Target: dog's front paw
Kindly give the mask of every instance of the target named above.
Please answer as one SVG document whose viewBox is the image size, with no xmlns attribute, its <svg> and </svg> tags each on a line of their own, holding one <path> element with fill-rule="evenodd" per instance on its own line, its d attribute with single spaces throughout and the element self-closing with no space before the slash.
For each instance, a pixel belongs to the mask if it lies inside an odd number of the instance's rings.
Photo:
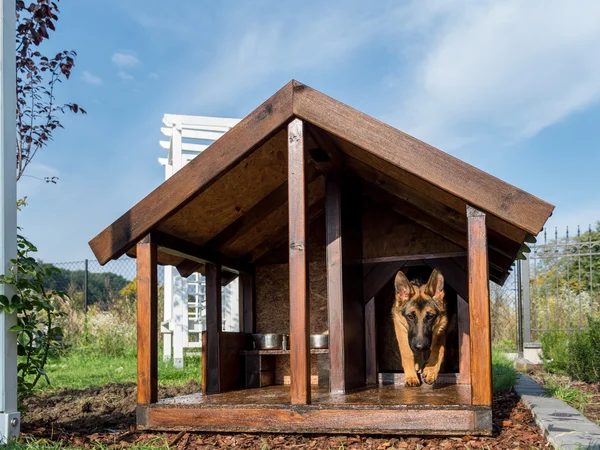
<svg viewBox="0 0 600 450">
<path fill-rule="evenodd" d="M 428 384 L 431 385 L 437 380 L 439 370 L 434 367 L 425 367 L 423 371 L 423 381 Z"/>
<path fill-rule="evenodd" d="M 419 379 L 418 376 L 414 375 L 405 375 L 405 386 L 413 387 L 420 386 L 420 384 L 421 384 Z"/>
</svg>

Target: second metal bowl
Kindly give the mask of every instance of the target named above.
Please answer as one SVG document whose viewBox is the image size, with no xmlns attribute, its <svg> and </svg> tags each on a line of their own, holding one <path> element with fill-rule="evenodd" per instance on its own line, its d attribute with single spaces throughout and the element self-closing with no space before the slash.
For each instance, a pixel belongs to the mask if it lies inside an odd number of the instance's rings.
<svg viewBox="0 0 600 450">
<path fill-rule="evenodd" d="M 310 337 L 310 348 L 317 349 L 324 349 L 328 348 L 329 339 L 329 335 L 327 334 L 311 334 Z"/>
</svg>

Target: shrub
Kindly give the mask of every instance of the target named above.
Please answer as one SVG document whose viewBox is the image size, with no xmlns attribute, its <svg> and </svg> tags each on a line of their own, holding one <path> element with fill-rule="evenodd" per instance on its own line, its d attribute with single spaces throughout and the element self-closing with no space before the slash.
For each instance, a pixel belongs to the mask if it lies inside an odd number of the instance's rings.
<svg viewBox="0 0 600 450">
<path fill-rule="evenodd" d="M 600 321 L 588 316 L 589 328 L 585 331 L 568 334 L 563 332 L 553 332 L 545 333 L 542 337 L 542 348 L 544 367 L 550 372 L 567 374 L 571 377 L 578 380 L 595 383 L 600 382 Z"/>
<path fill-rule="evenodd" d="M 43 267 L 32 255 L 38 250 L 33 244 L 21 235 L 17 235 L 17 258 L 11 260 L 12 265 L 8 274 L 0 275 L 0 283 L 14 287 L 15 293 L 9 298 L 5 295 L 0 295 L 0 311 L 9 314 L 16 314 L 16 324 L 9 329 L 17 334 L 17 350 L 18 360 L 17 371 L 19 396 L 20 400 L 30 395 L 42 376 L 49 383 L 50 381 L 44 369 L 49 356 L 62 338 L 62 330 L 57 324 L 62 314 L 55 306 L 67 298 L 63 292 L 45 289 L 46 278 L 59 269 Z"/>
<path fill-rule="evenodd" d="M 544 366 L 547 371 L 554 373 L 567 373 L 568 363 L 569 360 L 568 339 L 567 333 L 560 331 L 550 331 L 543 334 L 541 338 L 542 346 L 542 357 Z"/>
</svg>

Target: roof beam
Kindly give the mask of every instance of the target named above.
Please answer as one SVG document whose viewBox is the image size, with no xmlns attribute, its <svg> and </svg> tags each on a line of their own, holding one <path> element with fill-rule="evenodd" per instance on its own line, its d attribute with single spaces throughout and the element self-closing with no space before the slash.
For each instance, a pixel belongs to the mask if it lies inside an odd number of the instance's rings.
<svg viewBox="0 0 600 450">
<path fill-rule="evenodd" d="M 255 262 L 270 251 L 275 249 L 284 244 L 288 241 L 288 225 L 286 224 L 275 233 L 269 236 L 246 255 L 244 259 L 251 263 Z M 322 214 L 324 213 L 324 198 L 321 198 L 311 205 L 309 207 L 307 213 L 307 225 L 309 224 Z"/>
<path fill-rule="evenodd" d="M 342 170 L 344 166 L 344 155 L 329 134 L 323 132 L 318 128 L 307 123 L 306 126 L 308 141 L 308 152 L 312 159 L 319 169 L 325 172 Z"/>
<path fill-rule="evenodd" d="M 534 235 L 539 233 L 555 207 L 521 190 L 421 141 L 304 85 L 296 85 L 294 90 L 293 109 L 296 116 L 334 135 L 352 143 L 363 151 L 351 155 L 385 173 L 390 172 L 395 178 L 405 171 L 443 191 L 471 204 L 491 214 L 501 217 L 509 223 Z M 389 166 L 401 169 L 391 171 Z"/>
<path fill-rule="evenodd" d="M 374 200 L 384 204 L 390 204 L 393 210 L 397 213 L 415 222 L 425 228 L 435 233 L 461 247 L 467 250 L 467 237 L 462 233 L 447 225 L 433 216 L 428 214 L 406 202 L 395 197 L 375 185 L 366 184 L 366 194 Z M 496 251 L 494 248 L 490 248 L 490 264 L 503 271 L 512 265 L 514 259 Z"/>
<path fill-rule="evenodd" d="M 89 242 L 90 246 L 99 262 L 103 264 L 124 254 L 127 249 L 158 225 L 182 208 L 253 151 L 288 122 L 292 115 L 293 82 L 290 82 L 279 91 L 211 145 L 202 153 L 161 185 Z"/>
<path fill-rule="evenodd" d="M 368 180 L 373 184 L 392 195 L 436 218 L 443 223 L 465 236 L 465 245 L 457 244 L 466 248 L 466 234 L 467 224 L 465 215 L 431 198 L 415 189 L 400 182 L 352 158 L 346 158 L 346 164 L 350 169 L 362 178 Z M 495 230 L 489 235 L 496 242 L 502 243 L 499 245 L 490 244 L 490 248 L 498 253 L 514 260 L 520 244 L 516 236 L 509 237 L 501 234 Z"/>
<path fill-rule="evenodd" d="M 208 251 L 217 251 L 229 242 L 235 241 L 236 237 L 243 235 L 258 224 L 264 220 L 276 210 L 282 207 L 286 204 L 288 196 L 288 182 L 286 181 L 279 186 L 250 209 L 207 242 L 202 247 Z M 202 264 L 195 264 L 192 262 L 183 262 L 176 267 L 182 276 L 188 276 L 199 270 Z M 308 184 L 312 183 L 321 175 L 320 172 L 308 166 Z"/>
<path fill-rule="evenodd" d="M 228 271 L 233 272 L 252 273 L 252 268 L 240 262 L 214 252 L 209 251 L 201 246 L 177 237 L 158 231 L 152 231 L 150 234 L 150 242 L 156 244 L 160 252 L 166 253 L 203 264 L 208 262 L 221 265 Z"/>
</svg>

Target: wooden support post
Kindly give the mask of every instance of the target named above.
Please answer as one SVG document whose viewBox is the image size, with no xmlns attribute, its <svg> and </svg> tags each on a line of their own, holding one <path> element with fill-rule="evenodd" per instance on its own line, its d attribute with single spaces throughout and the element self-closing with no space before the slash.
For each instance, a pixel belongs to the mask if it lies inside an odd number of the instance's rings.
<svg viewBox="0 0 600 450">
<path fill-rule="evenodd" d="M 148 236 L 137 244 L 137 290 L 138 294 L 137 307 L 137 367 L 138 371 L 137 384 L 137 400 L 138 404 L 156 403 L 158 398 L 158 363 L 157 359 L 158 345 L 158 337 L 157 294 L 158 290 L 157 273 L 157 246 L 151 242 Z"/>
<path fill-rule="evenodd" d="M 341 191 L 338 177 L 334 174 L 328 174 L 326 182 L 326 245 L 328 310 L 329 332 L 330 378 L 330 393 L 343 393 L 345 388 L 344 336 L 343 295 L 343 282 L 341 208 Z"/>
<path fill-rule="evenodd" d="M 222 330 L 222 312 L 221 289 L 221 266 L 216 264 L 207 263 L 205 267 L 206 287 L 206 338 L 207 342 L 206 355 L 206 360 L 202 362 L 206 367 L 206 393 L 215 393 L 220 392 L 220 373 L 221 371 L 219 357 L 219 335 Z"/>
<path fill-rule="evenodd" d="M 471 357 L 472 405 L 492 405 L 491 336 L 490 312 L 489 295 L 489 281 L 486 224 L 486 214 L 467 204 L 468 234 L 468 257 L 469 299 L 470 331 Z"/>
<path fill-rule="evenodd" d="M 356 192 L 349 192 L 355 183 L 343 183 L 340 173 L 328 173 L 326 183 L 326 227 L 329 336 L 330 376 L 330 392 L 340 393 L 366 385 L 366 343 L 365 328 L 366 322 L 363 295 L 363 268 L 360 262 L 362 258 L 362 232 L 361 209 Z"/>
<path fill-rule="evenodd" d="M 290 300 L 290 353 L 291 397 L 291 404 L 307 404 L 311 403 L 310 360 L 309 335 L 310 331 L 309 310 L 307 248 L 307 187 L 305 170 L 306 156 L 304 147 L 303 122 L 299 119 L 294 119 L 288 126 L 288 196 L 289 218 L 289 278 Z"/>
<path fill-rule="evenodd" d="M 377 366 L 376 331 L 376 326 L 375 297 L 365 304 L 365 336 L 366 358 L 366 381 L 367 385 L 372 385 L 377 383 Z"/>
<path fill-rule="evenodd" d="M 458 333 L 459 339 L 459 384 L 471 384 L 470 348 L 469 307 L 467 302 L 464 298 L 457 294 Z"/>
<path fill-rule="evenodd" d="M 255 329 L 255 290 L 254 275 L 240 274 L 239 280 L 240 292 L 239 300 L 240 302 L 240 331 L 247 333 L 254 333 Z"/>
</svg>

